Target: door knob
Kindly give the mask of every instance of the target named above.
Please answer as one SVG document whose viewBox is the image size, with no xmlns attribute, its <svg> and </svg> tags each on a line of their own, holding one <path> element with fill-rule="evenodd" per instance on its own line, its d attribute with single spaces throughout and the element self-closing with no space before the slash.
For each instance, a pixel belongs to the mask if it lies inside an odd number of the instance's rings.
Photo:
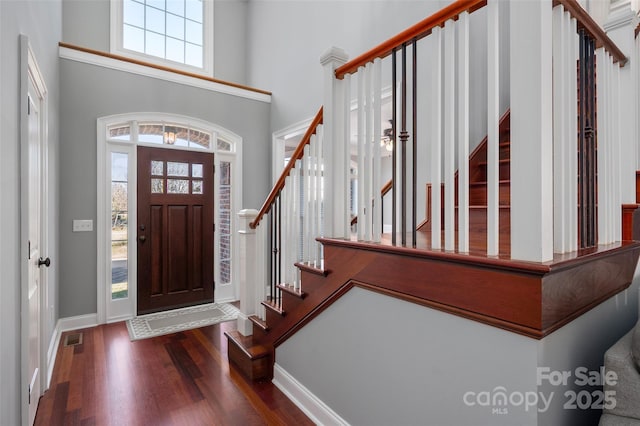
<svg viewBox="0 0 640 426">
<path fill-rule="evenodd" d="M 140 237 L 139 235 L 139 240 L 140 242 L 144 242 L 146 241 L 146 237 L 145 235 L 141 235 Z"/>
<path fill-rule="evenodd" d="M 49 267 L 51 263 L 50 258 L 48 257 L 45 259 L 44 260 L 41 256 L 38 261 L 38 267 L 41 267 L 42 265 L 46 265 L 44 266 Z"/>
</svg>

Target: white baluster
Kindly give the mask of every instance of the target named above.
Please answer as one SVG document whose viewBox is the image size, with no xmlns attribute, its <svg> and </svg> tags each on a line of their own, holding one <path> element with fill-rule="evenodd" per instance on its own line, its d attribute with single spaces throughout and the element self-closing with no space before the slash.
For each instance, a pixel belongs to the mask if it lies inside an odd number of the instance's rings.
<svg viewBox="0 0 640 426">
<path fill-rule="evenodd" d="M 310 223 L 311 212 L 310 211 L 311 176 L 310 161 L 310 149 L 308 144 L 304 149 L 304 153 L 302 161 L 303 183 L 304 199 L 303 204 L 304 208 L 303 221 L 303 255 L 302 262 L 307 262 L 311 260 L 309 245 L 309 241 L 311 240 Z"/>
<path fill-rule="evenodd" d="M 469 252 L 469 14 L 465 12 L 459 16 L 458 27 L 458 252 Z"/>
<path fill-rule="evenodd" d="M 297 184 L 297 170 L 294 166 L 290 173 L 291 186 L 290 199 L 289 220 L 290 238 L 287 242 L 290 248 L 289 253 L 289 262 L 288 267 L 290 270 L 290 279 L 289 284 L 295 286 L 296 280 L 296 272 L 297 268 L 293 265 L 297 262 L 298 238 L 296 223 L 297 213 L 298 209 L 297 205 L 299 198 L 299 194 Z"/>
<path fill-rule="evenodd" d="M 316 230 L 317 228 L 316 237 L 320 237 L 324 235 L 324 231 L 322 227 L 325 212 L 323 211 L 324 189 L 325 176 L 324 175 L 324 167 L 325 163 L 323 158 L 324 152 L 324 126 L 320 125 L 316 128 L 317 134 L 317 151 L 316 174 L 317 178 L 316 189 L 316 210 L 317 214 L 316 219 Z M 316 252 L 315 261 L 316 266 L 320 267 L 322 258 L 322 244 L 314 238 L 315 252 Z"/>
<path fill-rule="evenodd" d="M 567 160 L 565 164 L 565 171 L 566 175 L 565 182 L 567 186 L 568 209 L 565 218 L 567 222 L 567 252 L 576 251 L 578 247 L 578 161 L 576 153 L 577 142 L 578 116 L 577 108 L 578 90 L 578 84 L 576 66 L 579 56 L 579 38 L 577 32 L 577 22 L 567 11 L 564 18 L 569 21 L 568 36 L 568 46 L 567 53 L 565 57 L 568 82 L 565 97 L 571 102 L 566 112 L 565 118 L 568 124 L 565 128 L 564 140 L 566 140 L 564 158 Z"/>
<path fill-rule="evenodd" d="M 621 178 L 625 163 L 621 157 L 622 135 L 622 126 L 623 128 L 621 105 L 622 100 L 621 83 L 621 70 L 618 64 L 612 64 L 614 75 L 613 83 L 614 109 L 613 117 L 614 121 L 613 126 L 615 133 L 612 149 L 612 162 L 611 162 L 614 180 L 613 184 L 614 190 L 612 194 L 613 198 L 611 207 L 612 227 L 611 242 L 620 241 L 622 233 L 621 213 L 622 199 L 622 185 Z"/>
<path fill-rule="evenodd" d="M 610 89 L 608 73 L 610 68 L 607 64 L 608 60 L 608 55 L 603 47 L 596 50 L 597 63 L 602 65 L 598 68 L 598 72 L 596 76 L 598 91 L 597 138 L 599 145 L 597 152 L 598 170 L 598 178 L 597 203 L 600 207 L 598 223 L 598 242 L 604 244 L 608 239 L 609 228 L 607 223 L 608 219 L 608 180 L 607 147 L 610 141 L 609 120 L 610 105 L 609 100 Z"/>
<path fill-rule="evenodd" d="M 372 195 L 374 202 L 375 209 L 373 210 L 372 233 L 372 239 L 375 243 L 381 241 L 382 224 L 381 220 L 383 207 L 380 194 L 381 186 L 381 147 L 379 141 L 381 137 L 381 65 L 382 61 L 379 58 L 374 61 L 372 81 L 373 87 L 373 100 L 372 104 L 373 110 L 373 122 L 374 126 L 373 131 L 373 172 Z"/>
<path fill-rule="evenodd" d="M 444 107 L 443 116 L 444 114 L 444 196 L 445 250 L 455 250 L 455 231 L 454 227 L 455 217 L 454 201 L 455 169 L 455 58 L 455 30 L 454 21 L 450 20 L 445 23 L 444 32 Z"/>
<path fill-rule="evenodd" d="M 441 166 L 442 124 L 442 114 L 441 110 L 442 100 L 441 86 L 442 88 L 442 74 L 441 70 L 442 56 L 442 44 L 441 29 L 438 27 L 433 30 L 432 35 L 435 45 L 433 63 L 432 61 L 433 71 L 431 86 L 432 99 L 430 111 L 431 121 L 431 201 L 431 230 L 432 248 L 436 250 L 441 248 L 441 174 L 442 170 Z"/>
<path fill-rule="evenodd" d="M 567 128 L 570 124 L 568 115 L 572 112 L 576 113 L 576 98 L 566 98 L 567 92 L 566 87 L 575 79 L 575 63 L 572 67 L 566 61 L 567 50 L 570 46 L 571 35 L 569 31 L 567 16 L 562 5 L 553 8 L 553 85 L 554 119 L 553 123 L 554 145 L 554 251 L 560 253 L 569 251 L 570 242 L 568 236 L 570 221 L 569 215 L 571 211 L 570 204 L 572 200 L 568 197 L 569 188 L 577 184 L 577 181 L 568 182 L 567 163 L 570 159 L 566 157 L 569 153 L 565 147 L 572 141 L 566 138 L 567 134 Z M 573 145 L 573 155 L 575 158 L 575 149 L 577 145 Z"/>
<path fill-rule="evenodd" d="M 358 164 L 357 176 L 358 188 L 358 221 L 357 226 L 358 240 L 362 241 L 366 239 L 364 222 L 366 221 L 365 212 L 366 203 L 365 194 L 365 170 L 366 166 L 365 161 L 365 128 L 366 124 L 365 119 L 365 84 L 364 67 L 360 67 L 358 74 L 358 90 L 357 131 L 358 148 L 357 152 Z"/>
<path fill-rule="evenodd" d="M 345 159 L 345 165 L 346 169 L 345 176 L 345 206 L 346 206 L 344 214 L 346 215 L 345 226 L 345 237 L 350 239 L 351 233 L 351 196 L 351 114 L 350 110 L 351 102 L 351 74 L 347 74 L 343 80 L 343 86 L 342 113 L 344 117 L 343 124 L 343 135 L 344 143 L 342 153 Z"/>
<path fill-rule="evenodd" d="M 309 261 L 315 265 L 316 254 L 315 239 L 317 235 L 317 184 L 318 180 L 317 175 L 317 135 L 312 135 L 310 141 L 309 147 L 310 157 L 310 191 L 309 224 Z"/>
<path fill-rule="evenodd" d="M 615 219 L 613 217 L 613 203 L 615 187 L 614 181 L 615 181 L 616 166 L 613 162 L 613 147 L 615 142 L 617 131 L 615 124 L 615 118 L 616 114 L 614 90 L 614 66 L 610 59 L 609 55 L 605 53 L 607 60 L 607 93 L 609 108 L 607 118 L 608 136 L 604 147 L 606 155 L 605 161 L 606 165 L 604 172 L 607 177 L 607 182 L 606 199 L 604 207 L 606 210 L 606 214 L 605 218 L 607 226 L 606 238 L 603 243 L 609 243 L 613 241 L 613 231 Z"/>
<path fill-rule="evenodd" d="M 499 103 L 499 23 L 498 2 L 494 0 L 487 0 L 487 30 L 488 34 L 487 47 L 487 61 L 488 65 L 487 74 L 488 78 L 487 95 L 487 222 L 487 254 L 492 256 L 498 255 L 499 249 L 499 122 L 500 116 Z"/>
<path fill-rule="evenodd" d="M 365 120 L 364 151 L 364 161 L 365 165 L 364 174 L 364 186 L 365 214 L 362 224 L 364 228 L 365 241 L 372 241 L 372 202 L 373 198 L 372 179 L 372 160 L 373 120 L 372 97 L 372 63 L 368 63 L 365 68 L 364 72 L 365 78 L 365 106 L 364 104 Z"/>
<path fill-rule="evenodd" d="M 291 220 L 292 224 L 292 236 L 291 243 L 293 247 L 292 254 L 293 280 L 293 285 L 295 289 L 300 289 L 299 269 L 293 265 L 302 259 L 300 253 L 302 249 L 301 244 L 300 221 L 301 215 L 300 208 L 302 195 L 300 189 L 300 162 L 297 162 L 296 167 L 293 168 L 291 172 L 293 189 L 292 190 L 292 216 Z"/>
</svg>

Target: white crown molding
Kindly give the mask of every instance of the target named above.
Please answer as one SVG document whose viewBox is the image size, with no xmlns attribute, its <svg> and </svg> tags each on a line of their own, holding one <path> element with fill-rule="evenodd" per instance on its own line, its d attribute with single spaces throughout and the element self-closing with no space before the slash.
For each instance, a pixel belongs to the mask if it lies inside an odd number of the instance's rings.
<svg viewBox="0 0 640 426">
<path fill-rule="evenodd" d="M 347 421 L 342 418 L 303 385 L 276 363 L 274 366 L 274 376 L 272 383 L 279 389 L 317 425 L 350 425 Z"/>
<path fill-rule="evenodd" d="M 60 58 L 93 65 L 162 80 L 184 85 L 195 87 L 215 92 L 267 103 L 271 103 L 271 95 L 201 79 L 141 65 L 86 52 L 81 51 L 62 46 L 59 46 L 59 55 Z"/>
</svg>

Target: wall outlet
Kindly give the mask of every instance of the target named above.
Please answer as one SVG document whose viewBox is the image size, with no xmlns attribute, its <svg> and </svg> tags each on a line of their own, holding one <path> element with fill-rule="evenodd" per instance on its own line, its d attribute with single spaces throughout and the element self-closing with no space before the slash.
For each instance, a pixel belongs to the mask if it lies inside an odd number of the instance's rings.
<svg viewBox="0 0 640 426">
<path fill-rule="evenodd" d="M 93 220 L 73 220 L 73 232 L 88 232 L 93 231 Z"/>
</svg>

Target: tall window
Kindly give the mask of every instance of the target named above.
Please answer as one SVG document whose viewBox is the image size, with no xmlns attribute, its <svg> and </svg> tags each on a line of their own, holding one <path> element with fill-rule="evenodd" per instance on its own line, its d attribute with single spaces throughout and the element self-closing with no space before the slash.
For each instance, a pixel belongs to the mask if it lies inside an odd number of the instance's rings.
<svg viewBox="0 0 640 426">
<path fill-rule="evenodd" d="M 213 0 L 112 0 L 111 32 L 112 52 L 191 71 L 199 71 L 212 76 L 212 52 Z"/>
<path fill-rule="evenodd" d="M 218 194 L 219 228 L 220 232 L 219 241 L 219 275 L 221 284 L 226 284 L 230 283 L 232 278 L 231 273 L 232 249 L 231 245 L 232 235 L 232 196 L 231 187 L 232 175 L 231 171 L 232 163 L 227 161 L 221 161 L 219 167 L 219 196 Z"/>
<path fill-rule="evenodd" d="M 111 295 L 113 299 L 124 298 L 128 297 L 128 194 L 128 178 L 127 174 L 128 166 L 128 153 L 111 152 L 111 236 L 112 282 Z"/>
</svg>

